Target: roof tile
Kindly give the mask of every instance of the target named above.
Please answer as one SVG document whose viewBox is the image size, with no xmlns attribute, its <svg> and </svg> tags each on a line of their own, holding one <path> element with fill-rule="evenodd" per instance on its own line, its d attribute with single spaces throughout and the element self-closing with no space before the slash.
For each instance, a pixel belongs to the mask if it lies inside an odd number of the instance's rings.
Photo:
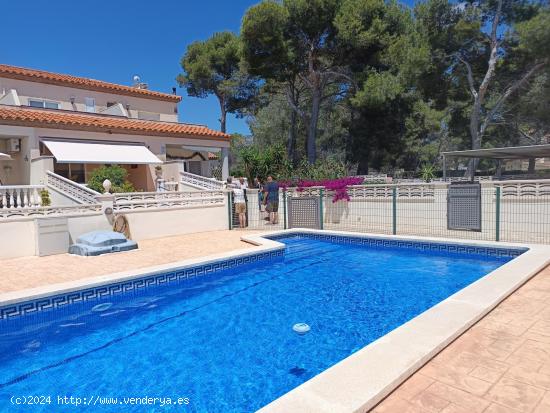
<svg viewBox="0 0 550 413">
<path fill-rule="evenodd" d="M 173 102 L 177 103 L 181 100 L 181 96 L 128 86 L 87 78 L 32 69 L 2 64 L 0 64 L 0 77 L 4 77 L 22 80 L 72 87 L 81 89 L 120 94 Z"/>
<path fill-rule="evenodd" d="M 177 137 L 194 137 L 228 139 L 230 135 L 210 129 L 205 126 L 166 122 L 140 120 L 106 115 L 90 114 L 82 112 L 75 112 L 34 108 L 6 106 L 0 106 L 0 124 L 5 124 L 51 128 L 64 128 L 78 130 L 107 131 L 125 134 L 135 133 L 147 135 Z"/>
</svg>

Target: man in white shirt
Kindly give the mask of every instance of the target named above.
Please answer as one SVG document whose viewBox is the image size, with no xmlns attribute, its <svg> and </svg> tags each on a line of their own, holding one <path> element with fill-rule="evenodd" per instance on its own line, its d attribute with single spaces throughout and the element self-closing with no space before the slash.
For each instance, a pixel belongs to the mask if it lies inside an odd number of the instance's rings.
<svg viewBox="0 0 550 413">
<path fill-rule="evenodd" d="M 235 211 L 238 215 L 239 219 L 239 224 L 240 228 L 246 228 L 246 202 L 244 189 L 239 182 L 238 184 L 234 185 L 233 190 L 233 194 L 235 207 Z"/>
</svg>

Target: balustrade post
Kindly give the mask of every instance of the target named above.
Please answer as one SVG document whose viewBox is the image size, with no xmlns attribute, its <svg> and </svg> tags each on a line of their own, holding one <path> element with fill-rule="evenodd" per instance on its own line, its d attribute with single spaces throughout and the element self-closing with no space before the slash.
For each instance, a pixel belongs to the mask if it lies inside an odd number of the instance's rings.
<svg viewBox="0 0 550 413">
<path fill-rule="evenodd" d="M 41 206 L 41 198 L 40 193 L 38 188 L 34 188 L 32 191 L 33 197 L 32 204 L 34 207 L 38 207 Z"/>
<path fill-rule="evenodd" d="M 7 195 L 7 190 L 2 190 L 2 209 L 6 209 L 8 208 L 7 203 L 7 198 L 6 193 Z"/>
<path fill-rule="evenodd" d="M 20 206 L 29 207 L 29 193 L 30 189 L 24 188 L 25 189 L 21 189 L 22 195 L 22 205 Z"/>
<path fill-rule="evenodd" d="M 22 204 L 21 193 L 22 193 L 22 189 L 17 190 L 16 188 L 15 191 L 15 196 L 16 200 L 17 208 L 21 208 Z"/>
</svg>

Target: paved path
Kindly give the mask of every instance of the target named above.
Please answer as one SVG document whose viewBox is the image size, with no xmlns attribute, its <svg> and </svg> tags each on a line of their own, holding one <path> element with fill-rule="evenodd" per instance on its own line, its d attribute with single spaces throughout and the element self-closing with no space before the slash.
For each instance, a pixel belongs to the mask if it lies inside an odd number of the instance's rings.
<svg viewBox="0 0 550 413">
<path fill-rule="evenodd" d="M 550 268 L 549 266 L 503 302 L 494 310 L 444 350 L 391 394 L 372 411 L 378 413 L 477 413 L 512 413 L 523 412 L 550 413 Z"/>
<path fill-rule="evenodd" d="M 0 293 L 14 291 L 97 276 L 111 273 L 136 269 L 219 253 L 244 248 L 253 248 L 253 245 L 240 241 L 241 235 L 255 233 L 255 231 L 216 231 L 139 241 L 139 250 L 110 254 L 94 257 L 83 257 L 65 254 L 43 257 L 26 257 L 0 260 Z"/>
</svg>

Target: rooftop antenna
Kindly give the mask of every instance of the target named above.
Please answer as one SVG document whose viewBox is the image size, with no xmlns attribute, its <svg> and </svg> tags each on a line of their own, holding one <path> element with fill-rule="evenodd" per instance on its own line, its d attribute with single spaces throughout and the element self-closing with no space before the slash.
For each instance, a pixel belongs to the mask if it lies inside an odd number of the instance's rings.
<svg viewBox="0 0 550 413">
<path fill-rule="evenodd" d="M 141 81 L 140 76 L 136 75 L 134 75 L 133 78 L 134 84 L 132 85 L 136 88 L 141 89 L 148 89 L 148 84 L 146 83 Z"/>
</svg>

